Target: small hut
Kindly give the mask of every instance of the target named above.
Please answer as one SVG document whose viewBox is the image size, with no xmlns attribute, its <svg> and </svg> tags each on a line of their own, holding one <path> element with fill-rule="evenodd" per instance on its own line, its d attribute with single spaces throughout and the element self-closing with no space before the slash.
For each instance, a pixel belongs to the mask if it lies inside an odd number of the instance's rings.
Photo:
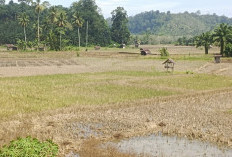
<svg viewBox="0 0 232 157">
<path fill-rule="evenodd" d="M 125 44 L 121 44 L 120 47 L 121 48 L 125 49 L 126 47 L 126 45 Z"/>
<path fill-rule="evenodd" d="M 168 59 L 162 64 L 165 64 L 164 68 L 168 69 L 167 70 L 168 72 L 170 68 L 171 69 L 173 73 L 174 69 L 175 62 L 171 59 Z"/>
<path fill-rule="evenodd" d="M 219 54 L 215 54 L 214 57 L 215 63 L 220 63 L 221 61 L 221 59 L 219 59 L 223 56 Z"/>
<path fill-rule="evenodd" d="M 7 50 L 17 51 L 18 50 L 17 46 L 15 46 L 12 44 L 6 44 Z"/>
<path fill-rule="evenodd" d="M 95 46 L 94 49 L 96 50 L 100 50 L 101 47 L 99 46 Z"/>
<path fill-rule="evenodd" d="M 144 55 L 151 54 L 151 51 L 148 49 L 146 49 L 140 48 L 141 55 Z"/>
</svg>

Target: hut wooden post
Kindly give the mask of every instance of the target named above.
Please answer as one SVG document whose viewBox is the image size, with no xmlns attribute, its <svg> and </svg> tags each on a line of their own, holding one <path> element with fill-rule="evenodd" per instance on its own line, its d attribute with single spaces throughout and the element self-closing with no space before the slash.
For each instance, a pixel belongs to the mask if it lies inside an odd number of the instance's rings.
<svg viewBox="0 0 232 157">
<path fill-rule="evenodd" d="M 174 72 L 174 68 L 175 62 L 171 59 L 166 60 L 163 64 L 165 64 L 164 68 L 166 68 L 168 73 L 170 67 L 172 70 L 172 74 Z"/>
</svg>

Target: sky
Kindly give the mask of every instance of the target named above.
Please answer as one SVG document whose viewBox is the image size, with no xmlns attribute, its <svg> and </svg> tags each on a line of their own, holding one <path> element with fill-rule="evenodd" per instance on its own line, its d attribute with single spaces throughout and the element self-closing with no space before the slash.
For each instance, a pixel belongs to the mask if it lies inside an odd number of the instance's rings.
<svg viewBox="0 0 232 157">
<path fill-rule="evenodd" d="M 172 11 L 170 12 L 172 13 L 177 13 L 186 11 L 191 12 L 195 12 L 199 10 L 201 11 L 201 14 L 211 14 L 215 13 L 218 15 L 224 15 L 228 17 L 232 18 L 232 0 L 95 0 L 97 5 L 101 10 L 101 12 L 105 18 L 111 17 L 111 12 L 119 6 L 124 8 L 127 12 L 128 16 L 132 16 L 142 12 L 154 10 L 158 10 L 162 12 Z M 79 0 L 46 0 L 49 1 L 51 5 L 62 5 L 66 7 L 68 7 L 74 2 Z M 10 0 L 6 0 L 7 4 Z M 14 0 L 15 3 L 18 0 Z"/>
</svg>

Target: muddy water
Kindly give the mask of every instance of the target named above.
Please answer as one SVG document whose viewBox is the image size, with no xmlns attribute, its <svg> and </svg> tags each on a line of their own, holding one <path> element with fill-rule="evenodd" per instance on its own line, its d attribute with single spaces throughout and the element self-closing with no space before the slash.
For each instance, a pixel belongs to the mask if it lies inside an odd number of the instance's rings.
<svg viewBox="0 0 232 157">
<path fill-rule="evenodd" d="M 150 135 L 152 136 L 142 137 L 138 137 L 127 140 L 123 140 L 117 144 L 116 145 L 116 146 L 120 151 L 125 152 L 131 152 L 135 153 L 139 155 L 143 155 L 146 154 L 150 156 L 155 156 L 182 157 L 194 157 L 198 156 L 211 157 L 232 157 L 232 150 L 231 150 L 224 148 L 219 148 L 216 146 L 206 143 L 195 140 L 189 140 L 184 138 L 172 137 L 165 136 L 159 135 Z"/>
</svg>

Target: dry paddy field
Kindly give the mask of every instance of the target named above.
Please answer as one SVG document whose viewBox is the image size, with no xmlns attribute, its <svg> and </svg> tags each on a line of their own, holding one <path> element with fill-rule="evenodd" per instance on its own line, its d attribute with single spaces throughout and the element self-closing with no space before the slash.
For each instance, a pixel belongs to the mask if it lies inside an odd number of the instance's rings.
<svg viewBox="0 0 232 157">
<path fill-rule="evenodd" d="M 164 135 L 184 137 L 193 140 L 206 141 L 219 146 L 224 146 L 232 149 L 232 60 L 224 58 L 220 64 L 213 63 L 213 55 L 204 56 L 202 50 L 191 47 L 169 47 L 172 57 L 176 62 L 174 73 L 167 73 L 163 67 L 164 58 L 160 58 L 157 54 L 158 46 L 150 47 L 154 55 L 146 56 L 140 56 L 137 50 L 131 48 L 122 50 L 105 48 L 99 51 L 91 50 L 87 52 L 81 52 L 79 57 L 73 52 L 49 52 L 43 53 L 29 52 L 25 53 L 0 51 L 0 147 L 19 137 L 33 136 L 41 140 L 51 139 L 59 145 L 59 156 L 74 156 L 78 153 L 82 157 L 97 156 L 136 156 L 133 152 L 123 153 L 112 147 L 103 148 L 99 145 L 108 142 L 114 142 L 134 137 L 160 133 Z M 164 152 L 159 156 L 166 156 Z M 217 52 L 216 47 L 212 52 Z"/>
</svg>

